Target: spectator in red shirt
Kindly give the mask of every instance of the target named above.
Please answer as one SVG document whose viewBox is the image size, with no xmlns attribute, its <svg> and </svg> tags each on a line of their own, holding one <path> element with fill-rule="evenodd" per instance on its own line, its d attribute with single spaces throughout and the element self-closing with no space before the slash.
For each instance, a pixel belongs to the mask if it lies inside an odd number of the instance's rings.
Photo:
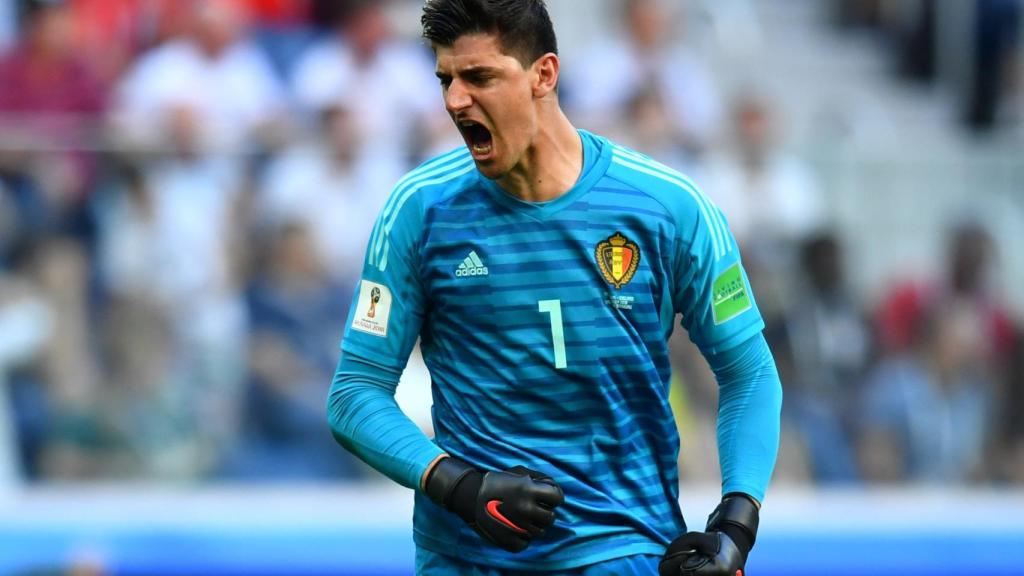
<svg viewBox="0 0 1024 576">
<path fill-rule="evenodd" d="M 0 87 L 0 111 L 5 114 L 16 113 L 70 113 L 96 115 L 102 110 L 106 97 L 99 81 L 76 51 L 72 32 L 74 23 L 68 3 L 36 1 L 30 2 L 23 37 L 0 60 Z"/>
<path fill-rule="evenodd" d="M 73 22 L 70 7 L 66 2 L 34 0 L 28 3 L 23 35 L 10 50 L 0 56 L 0 150 L 0 168 L 7 175 L 26 176 L 35 181 L 47 207 L 49 221 L 65 221 L 80 208 L 94 172 L 94 157 L 89 152 L 98 136 L 95 130 L 106 103 L 106 88 L 74 46 L 72 31 Z"/>
</svg>

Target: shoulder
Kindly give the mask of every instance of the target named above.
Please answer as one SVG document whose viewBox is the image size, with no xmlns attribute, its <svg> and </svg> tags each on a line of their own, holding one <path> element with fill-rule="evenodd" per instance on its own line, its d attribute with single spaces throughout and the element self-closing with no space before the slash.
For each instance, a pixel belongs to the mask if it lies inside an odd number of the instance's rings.
<svg viewBox="0 0 1024 576">
<path fill-rule="evenodd" d="M 386 268 L 390 252 L 394 246 L 409 248 L 415 246 L 426 222 L 425 215 L 429 207 L 472 187 L 478 180 L 478 173 L 469 151 L 463 145 L 451 151 L 431 158 L 403 176 L 393 188 L 379 215 L 369 242 L 368 264 L 377 267 L 382 271 Z"/>
<path fill-rule="evenodd" d="M 475 163 L 466 147 L 461 145 L 453 149 L 430 158 L 405 174 L 392 189 L 392 196 L 400 193 L 404 195 L 418 195 L 424 204 L 435 203 L 474 185 L 478 179 Z"/>
<path fill-rule="evenodd" d="M 669 213 L 678 225 L 693 225 L 698 218 L 710 218 L 717 215 L 718 210 L 697 184 L 685 174 L 663 164 L 644 154 L 621 145 L 609 142 L 612 149 L 612 159 L 608 171 L 609 176 L 645 194 L 663 206 Z"/>
<path fill-rule="evenodd" d="M 394 219 L 404 212 L 410 212 L 406 208 L 411 205 L 419 207 L 417 211 L 421 214 L 429 207 L 436 204 L 473 186 L 479 180 L 475 164 L 466 146 L 460 146 L 454 149 L 430 158 L 405 174 L 393 187 L 383 210 L 381 218 Z"/>
</svg>

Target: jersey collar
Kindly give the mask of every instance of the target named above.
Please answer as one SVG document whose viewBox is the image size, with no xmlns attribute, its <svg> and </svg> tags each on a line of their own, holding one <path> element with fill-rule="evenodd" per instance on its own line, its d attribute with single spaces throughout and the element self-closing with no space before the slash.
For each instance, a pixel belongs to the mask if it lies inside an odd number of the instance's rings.
<svg viewBox="0 0 1024 576">
<path fill-rule="evenodd" d="M 611 160 L 611 147 L 606 140 L 582 129 L 577 129 L 583 145 L 583 168 L 577 182 L 570 189 L 560 196 L 552 200 L 544 202 L 528 202 L 515 197 L 504 191 L 497 183 L 477 172 L 479 182 L 496 202 L 513 210 L 538 220 L 545 220 L 566 207 L 570 206 L 580 197 L 590 190 L 605 175 Z"/>
</svg>

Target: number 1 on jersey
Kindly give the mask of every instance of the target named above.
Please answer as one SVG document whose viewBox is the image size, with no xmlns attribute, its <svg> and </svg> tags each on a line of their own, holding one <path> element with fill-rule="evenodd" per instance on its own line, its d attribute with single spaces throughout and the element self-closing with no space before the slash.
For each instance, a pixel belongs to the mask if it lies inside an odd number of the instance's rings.
<svg viewBox="0 0 1024 576">
<path fill-rule="evenodd" d="M 551 329 L 554 348 L 555 369 L 562 369 L 567 367 L 565 344 L 560 300 L 554 300 L 544 300 L 538 301 L 538 308 L 540 312 L 546 313 L 550 314 Z"/>
</svg>

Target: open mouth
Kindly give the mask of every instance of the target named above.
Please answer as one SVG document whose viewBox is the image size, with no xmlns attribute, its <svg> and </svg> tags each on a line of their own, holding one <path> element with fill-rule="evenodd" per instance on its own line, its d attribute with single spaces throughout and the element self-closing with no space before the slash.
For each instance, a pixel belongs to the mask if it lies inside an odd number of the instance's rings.
<svg viewBox="0 0 1024 576">
<path fill-rule="evenodd" d="M 491 133 L 488 129 L 481 124 L 474 121 L 467 120 L 458 122 L 458 127 L 468 145 L 476 158 L 483 157 L 489 155 L 493 148 L 493 141 Z"/>
</svg>

